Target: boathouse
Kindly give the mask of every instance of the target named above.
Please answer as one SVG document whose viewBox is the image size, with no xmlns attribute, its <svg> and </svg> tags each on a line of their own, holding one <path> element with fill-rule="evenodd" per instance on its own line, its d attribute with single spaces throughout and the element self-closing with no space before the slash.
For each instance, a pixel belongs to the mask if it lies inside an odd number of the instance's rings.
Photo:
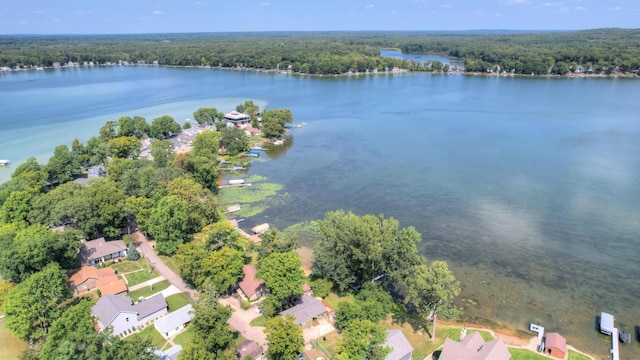
<svg viewBox="0 0 640 360">
<path fill-rule="evenodd" d="M 567 352 L 567 347 L 566 340 L 563 336 L 558 333 L 547 333 L 546 338 L 544 352 L 548 355 L 560 359 L 564 359 Z"/>
</svg>

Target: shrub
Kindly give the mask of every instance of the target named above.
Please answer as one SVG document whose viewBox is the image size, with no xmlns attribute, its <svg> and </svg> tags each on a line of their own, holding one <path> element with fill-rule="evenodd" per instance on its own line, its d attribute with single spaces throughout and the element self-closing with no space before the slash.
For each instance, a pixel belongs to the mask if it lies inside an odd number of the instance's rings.
<svg viewBox="0 0 640 360">
<path fill-rule="evenodd" d="M 245 300 L 244 299 L 241 303 L 241 307 L 243 310 L 247 310 L 251 307 L 251 303 L 249 301 Z"/>
</svg>

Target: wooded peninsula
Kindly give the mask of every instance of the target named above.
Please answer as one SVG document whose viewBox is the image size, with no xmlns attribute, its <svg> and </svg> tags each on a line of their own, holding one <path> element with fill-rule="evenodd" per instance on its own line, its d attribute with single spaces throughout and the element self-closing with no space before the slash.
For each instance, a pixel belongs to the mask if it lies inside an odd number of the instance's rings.
<svg viewBox="0 0 640 360">
<path fill-rule="evenodd" d="M 8 70 L 63 66 L 67 63 L 104 65 L 125 62 L 131 64 L 155 64 L 165 66 L 189 66 L 290 71 L 296 73 L 316 75 L 377 72 L 395 68 L 410 71 L 437 72 L 449 72 L 453 67 L 438 61 L 425 62 L 380 56 L 380 48 L 398 49 L 405 53 L 438 55 L 458 59 L 460 64 L 455 70 L 466 73 L 507 73 L 511 74 L 569 76 L 575 74 L 595 75 L 636 76 L 640 65 L 640 29 L 624 29 L 610 28 L 579 31 L 549 32 L 487 31 L 435 32 L 284 32 L 106 35 L 12 35 L 0 36 L 0 68 Z"/>
</svg>

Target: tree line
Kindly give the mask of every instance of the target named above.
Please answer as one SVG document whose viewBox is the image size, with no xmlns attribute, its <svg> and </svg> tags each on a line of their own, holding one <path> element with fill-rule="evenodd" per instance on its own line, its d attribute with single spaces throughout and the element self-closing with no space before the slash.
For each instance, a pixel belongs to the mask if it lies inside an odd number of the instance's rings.
<svg viewBox="0 0 640 360">
<path fill-rule="evenodd" d="M 640 29 L 596 29 L 583 31 L 520 33 L 498 32 L 331 32 L 300 33 L 296 32 L 167 34 L 125 35 L 100 35 L 0 36 L 0 67 L 51 67 L 54 63 L 91 62 L 96 64 L 115 63 L 122 61 L 170 66 L 201 66 L 279 70 L 291 70 L 298 73 L 313 74 L 341 74 L 349 72 L 383 71 L 395 67 L 412 71 L 448 71 L 449 67 L 438 62 L 425 63 L 404 59 L 380 57 L 380 48 L 397 48 L 406 53 L 441 55 L 457 59 L 464 64 L 463 71 L 471 72 L 504 71 L 520 74 L 546 75 L 551 74 L 564 75 L 578 71 L 595 74 L 634 73 L 640 68 Z"/>
</svg>

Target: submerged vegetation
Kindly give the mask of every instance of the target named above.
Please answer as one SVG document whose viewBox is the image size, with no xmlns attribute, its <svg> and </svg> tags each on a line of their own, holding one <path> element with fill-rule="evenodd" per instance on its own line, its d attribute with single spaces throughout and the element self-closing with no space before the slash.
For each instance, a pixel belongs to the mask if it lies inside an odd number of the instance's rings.
<svg viewBox="0 0 640 360">
<path fill-rule="evenodd" d="M 577 72 L 591 74 L 635 74 L 640 67 L 640 29 L 597 29 L 570 32 L 538 32 L 532 33 L 487 31 L 433 32 L 304 32 L 224 33 L 119 35 L 92 35 L 0 36 L 0 67 L 20 68 L 41 67 L 89 62 L 99 66 L 109 63 L 155 64 L 167 66 L 196 66 L 247 69 L 288 70 L 296 73 L 313 74 L 341 74 L 349 72 L 369 72 L 390 70 L 394 67 L 411 71 L 449 71 L 449 66 L 436 61 L 426 63 L 380 56 L 380 48 L 394 48 L 409 53 L 441 55 L 457 59 L 464 63 L 463 72 L 508 72 L 516 74 L 565 75 Z"/>
</svg>

